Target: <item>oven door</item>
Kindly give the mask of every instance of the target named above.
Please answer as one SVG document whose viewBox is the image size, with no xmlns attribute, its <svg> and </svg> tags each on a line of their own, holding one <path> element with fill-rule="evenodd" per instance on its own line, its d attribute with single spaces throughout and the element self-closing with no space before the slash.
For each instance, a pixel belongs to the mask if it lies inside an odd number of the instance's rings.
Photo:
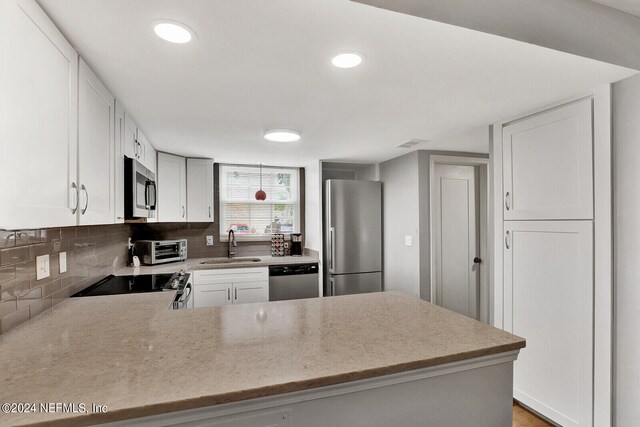
<svg viewBox="0 0 640 427">
<path fill-rule="evenodd" d="M 176 261 L 181 261 L 181 241 L 163 241 L 161 242 L 153 242 L 153 258 L 152 263 L 157 264 Z"/>
</svg>

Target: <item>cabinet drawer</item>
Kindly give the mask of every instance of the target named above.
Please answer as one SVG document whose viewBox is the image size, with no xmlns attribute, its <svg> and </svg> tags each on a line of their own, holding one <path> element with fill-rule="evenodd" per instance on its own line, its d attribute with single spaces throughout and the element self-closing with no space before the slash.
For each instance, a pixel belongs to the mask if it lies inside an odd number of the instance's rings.
<svg viewBox="0 0 640 427">
<path fill-rule="evenodd" d="M 196 285 L 205 284 L 216 284 L 234 282 L 268 281 L 269 275 L 267 267 L 252 267 L 250 268 L 218 269 L 214 270 L 198 270 L 194 271 L 194 282 Z"/>
</svg>

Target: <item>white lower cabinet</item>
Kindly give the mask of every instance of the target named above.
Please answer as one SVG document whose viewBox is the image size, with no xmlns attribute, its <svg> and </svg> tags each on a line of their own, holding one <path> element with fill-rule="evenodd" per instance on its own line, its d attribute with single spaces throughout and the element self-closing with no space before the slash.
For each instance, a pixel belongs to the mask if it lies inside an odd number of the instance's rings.
<svg viewBox="0 0 640 427">
<path fill-rule="evenodd" d="M 506 330 L 527 340 L 526 348 L 521 352 L 514 366 L 514 397 L 543 415 L 563 426 L 593 426 L 593 295 L 594 289 L 593 266 L 593 221 L 504 221 L 504 325 Z"/>
<path fill-rule="evenodd" d="M 193 272 L 194 278 L 194 307 L 208 307 L 235 304 L 265 302 L 269 301 L 269 277 L 268 268 L 264 267 L 224 269 L 210 270 L 198 270 Z"/>
</svg>

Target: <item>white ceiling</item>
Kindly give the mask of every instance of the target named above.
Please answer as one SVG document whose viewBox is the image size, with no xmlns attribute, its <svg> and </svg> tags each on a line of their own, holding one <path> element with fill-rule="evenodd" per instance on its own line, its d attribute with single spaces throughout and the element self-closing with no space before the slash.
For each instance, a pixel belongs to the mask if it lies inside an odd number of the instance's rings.
<svg viewBox="0 0 640 427">
<path fill-rule="evenodd" d="M 593 0 L 593 1 L 628 13 L 640 17 L 640 0 Z"/>
<path fill-rule="evenodd" d="M 252 1 L 170 0 L 40 0 L 44 8 L 130 113 L 158 149 L 184 155 L 215 157 L 216 161 L 292 165 L 302 165 L 317 159 L 376 161 L 388 159 L 408 151 L 394 147 L 412 138 L 430 140 L 414 149 L 440 149 L 488 152 L 487 124 L 562 98 L 579 94 L 600 83 L 616 81 L 636 73 L 631 70 L 494 36 L 341 0 L 256 0 Z M 195 30 L 197 37 L 187 45 L 174 45 L 155 37 L 150 22 L 160 19 L 171 19 L 185 23 Z M 354 49 L 368 56 L 363 66 L 350 70 L 336 69 L 329 64 L 333 53 Z M 302 132 L 303 140 L 292 144 L 267 143 L 261 136 L 268 128 L 293 128 Z"/>
</svg>

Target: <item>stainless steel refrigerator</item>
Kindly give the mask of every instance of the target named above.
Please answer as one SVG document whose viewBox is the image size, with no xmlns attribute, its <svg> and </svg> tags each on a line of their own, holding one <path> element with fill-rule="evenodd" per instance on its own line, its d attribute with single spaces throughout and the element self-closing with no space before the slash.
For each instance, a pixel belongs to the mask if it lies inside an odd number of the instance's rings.
<svg viewBox="0 0 640 427">
<path fill-rule="evenodd" d="M 382 182 L 329 179 L 325 183 L 325 234 L 324 239 L 325 257 L 324 296 L 341 295 L 382 291 Z"/>
</svg>

